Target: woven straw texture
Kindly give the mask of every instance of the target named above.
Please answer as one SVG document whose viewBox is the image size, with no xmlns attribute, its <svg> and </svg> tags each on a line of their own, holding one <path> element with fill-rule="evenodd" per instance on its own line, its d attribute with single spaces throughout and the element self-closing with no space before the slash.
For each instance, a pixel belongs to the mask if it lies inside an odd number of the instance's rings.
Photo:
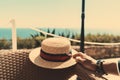
<svg viewBox="0 0 120 80">
<path fill-rule="evenodd" d="M 60 71 L 62 72 L 58 71 L 61 73 L 60 75 L 55 75 L 53 71 L 53 74 L 46 75 L 46 77 L 48 79 L 45 79 L 41 77 L 40 76 L 41 73 L 39 72 L 42 71 L 42 68 L 40 71 L 40 68 L 32 64 L 29 59 L 28 56 L 31 50 L 20 50 L 14 53 L 11 51 L 0 50 L 0 80 L 64 80 L 59 78 L 64 77 L 61 74 L 63 74 L 65 76 L 68 74 L 66 73 L 71 73 L 75 71 L 74 70 L 73 68 L 75 67 L 71 68 L 70 68 L 66 71 L 68 72 L 66 72 L 63 70 Z M 79 74 L 78 75 L 81 79 L 82 80 L 108 80 L 103 78 L 96 76 L 95 76 L 85 69 L 81 67 L 77 68 L 76 68 Z M 46 74 L 47 73 L 51 73 L 52 71 L 53 70 L 45 71 L 43 69 L 44 73 Z M 74 80 L 77 78 L 71 78 L 68 80 Z M 56 79 L 54 78 L 50 78 L 50 76 L 52 76 L 56 77 Z M 119 80 L 117 79 L 115 79 L 115 77 L 114 76 L 111 77 L 114 77 L 114 79 L 115 80 Z M 113 80 L 113 79 L 109 79 L 109 80 Z M 63 79 L 66 80 L 68 79 Z M 57 72 L 56 70 L 55 72 Z M 72 73 L 71 75 L 73 75 Z"/>
<path fill-rule="evenodd" d="M 11 52 L 7 53 L 9 52 L 7 50 L 6 52 L 0 51 L 0 80 L 37 80 L 37 75 L 32 76 L 34 75 L 32 74 L 35 74 L 37 71 L 37 67 L 36 67 L 29 61 L 28 56 L 29 51 L 25 52 L 27 51 L 19 51 L 15 53 L 17 54 L 15 54 Z"/>
<path fill-rule="evenodd" d="M 42 68 L 38 67 L 32 63 L 31 62 L 28 57 L 29 54 L 31 50 L 20 50 L 16 52 L 12 53 L 14 52 L 6 50 L 0 50 L 0 80 L 62 80 L 67 80 L 73 75 L 74 71 L 73 67 L 70 68 L 66 70 L 62 69 L 64 70 L 53 70 L 55 71 L 51 70 L 41 69 Z M 65 77 L 67 76 L 65 75 L 68 75 L 68 72 L 70 76 Z M 56 73 L 58 72 L 59 72 L 57 76 Z M 63 79 L 63 75 L 65 78 Z M 43 76 L 42 74 L 43 72 Z M 45 75 L 46 73 L 46 77 Z"/>
</svg>

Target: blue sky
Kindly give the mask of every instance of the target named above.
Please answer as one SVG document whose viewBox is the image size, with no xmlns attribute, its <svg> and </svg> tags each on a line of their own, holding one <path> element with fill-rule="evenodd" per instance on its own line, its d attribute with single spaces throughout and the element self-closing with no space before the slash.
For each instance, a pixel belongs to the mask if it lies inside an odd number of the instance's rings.
<svg viewBox="0 0 120 80">
<path fill-rule="evenodd" d="M 39 26 L 44 27 L 52 27 L 71 28 L 80 28 L 81 24 L 81 4 L 82 0 L 1 0 L 0 5 L 0 27 L 9 27 L 12 25 L 8 22 L 12 19 L 15 19 L 16 21 L 16 26 L 19 27 Z M 101 30 L 108 31 L 112 33 L 120 33 L 120 11 L 120 0 L 86 0 L 85 13 L 86 14 L 85 21 L 85 27 L 86 29 L 97 30 Z"/>
</svg>

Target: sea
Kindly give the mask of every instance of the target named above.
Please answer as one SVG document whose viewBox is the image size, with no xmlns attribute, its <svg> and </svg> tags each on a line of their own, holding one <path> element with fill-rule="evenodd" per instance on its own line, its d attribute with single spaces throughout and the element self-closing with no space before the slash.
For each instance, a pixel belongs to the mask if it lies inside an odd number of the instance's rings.
<svg viewBox="0 0 120 80">
<path fill-rule="evenodd" d="M 42 30 L 46 32 L 48 32 L 48 29 L 50 33 L 51 32 L 55 29 L 55 34 L 57 35 L 62 33 L 66 34 L 70 33 L 70 35 L 75 34 L 80 34 L 79 30 L 77 29 L 61 28 L 40 28 L 40 30 Z M 26 38 L 30 38 L 32 36 L 30 35 L 35 35 L 40 33 L 36 31 L 29 28 L 16 28 L 17 36 L 17 37 L 24 38 L 22 39 Z M 10 28 L 0 28 L 0 39 L 4 39 L 11 40 L 12 36 L 12 29 Z"/>
<path fill-rule="evenodd" d="M 65 33 L 66 34 L 70 33 L 70 35 L 75 34 L 80 34 L 81 32 L 81 30 L 79 29 L 71 28 L 39 28 L 40 29 L 46 32 L 49 30 L 47 29 L 49 29 L 50 32 L 54 31 L 52 30 L 55 29 L 55 34 L 57 35 L 61 33 Z M 24 38 L 30 38 L 32 33 L 33 36 L 34 35 L 38 34 L 40 33 L 36 31 L 29 28 L 16 28 L 17 36 L 17 37 Z M 0 39 L 4 39 L 2 38 L 9 40 L 11 40 L 12 36 L 12 29 L 10 28 L 0 28 Z M 101 34 L 105 34 L 103 33 L 108 34 L 109 34 L 110 31 L 106 32 L 108 31 L 105 31 L 101 30 L 103 31 L 98 30 L 94 30 L 86 29 L 85 31 L 85 35 L 89 34 L 87 33 L 95 34 L 100 33 Z M 119 33 L 116 34 L 112 33 L 115 35 L 119 35 Z"/>
</svg>

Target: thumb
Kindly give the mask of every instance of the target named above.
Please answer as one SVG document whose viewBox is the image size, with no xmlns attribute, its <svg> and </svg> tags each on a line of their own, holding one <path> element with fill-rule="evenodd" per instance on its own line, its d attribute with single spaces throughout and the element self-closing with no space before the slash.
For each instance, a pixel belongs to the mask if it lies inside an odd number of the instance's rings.
<svg viewBox="0 0 120 80">
<path fill-rule="evenodd" d="M 76 62 L 84 62 L 85 60 L 86 59 L 79 57 L 81 56 L 78 56 L 75 58 Z"/>
</svg>

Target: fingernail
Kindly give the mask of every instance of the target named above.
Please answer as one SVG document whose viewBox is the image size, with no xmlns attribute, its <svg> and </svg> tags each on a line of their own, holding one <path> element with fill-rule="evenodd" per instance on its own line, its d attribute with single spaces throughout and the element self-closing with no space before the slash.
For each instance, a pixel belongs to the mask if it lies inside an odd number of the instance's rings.
<svg viewBox="0 0 120 80">
<path fill-rule="evenodd" d="M 76 57 L 76 59 L 80 59 L 80 57 Z"/>
</svg>

